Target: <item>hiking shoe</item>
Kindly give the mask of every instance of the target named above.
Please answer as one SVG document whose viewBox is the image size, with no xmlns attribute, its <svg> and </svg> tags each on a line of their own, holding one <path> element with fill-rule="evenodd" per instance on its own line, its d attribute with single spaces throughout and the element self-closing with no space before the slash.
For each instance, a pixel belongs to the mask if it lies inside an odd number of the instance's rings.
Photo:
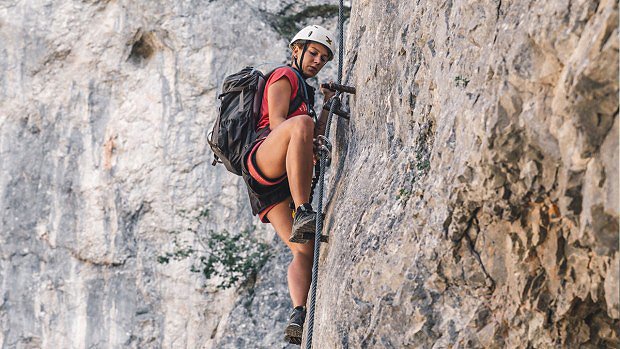
<svg viewBox="0 0 620 349">
<path fill-rule="evenodd" d="M 286 341 L 292 344 L 301 345 L 303 332 L 303 327 L 306 315 L 306 310 L 304 306 L 299 306 L 294 308 L 292 313 L 291 313 L 289 321 L 285 330 L 285 341 Z"/>
<path fill-rule="evenodd" d="M 294 217 L 291 236 L 289 242 L 305 244 L 307 241 L 315 239 L 314 238 L 316 227 L 316 212 L 313 211 L 312 207 L 309 203 L 305 203 L 297 208 L 293 213 Z"/>
</svg>

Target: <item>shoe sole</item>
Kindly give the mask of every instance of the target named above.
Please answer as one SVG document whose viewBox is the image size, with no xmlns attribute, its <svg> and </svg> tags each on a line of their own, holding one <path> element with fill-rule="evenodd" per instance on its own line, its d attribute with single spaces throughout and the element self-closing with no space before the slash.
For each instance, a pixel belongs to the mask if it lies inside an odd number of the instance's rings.
<svg viewBox="0 0 620 349">
<path fill-rule="evenodd" d="M 301 345 L 301 343 L 303 332 L 303 328 L 297 325 L 292 324 L 287 326 L 285 330 L 285 340 L 289 341 L 289 343 L 294 344 Z"/>
<path fill-rule="evenodd" d="M 304 244 L 311 240 L 315 240 L 315 234 L 309 233 L 303 233 L 301 237 L 297 236 L 293 236 L 288 240 L 291 242 Z M 322 234 L 320 240 L 320 241 L 324 243 L 328 243 L 330 238 L 326 235 Z"/>
<path fill-rule="evenodd" d="M 300 233 L 293 235 L 289 240 L 289 242 L 302 244 L 306 244 L 308 241 L 313 240 L 315 235 L 312 233 Z"/>
<path fill-rule="evenodd" d="M 313 240 L 315 235 L 314 233 L 315 227 L 315 221 L 310 220 L 305 223 L 297 228 L 295 232 L 291 236 L 289 240 L 290 242 L 297 243 L 306 244 L 309 240 Z"/>
<path fill-rule="evenodd" d="M 302 339 L 297 337 L 293 338 L 285 337 L 285 341 L 291 344 L 298 345 L 302 346 L 301 345 Z"/>
</svg>

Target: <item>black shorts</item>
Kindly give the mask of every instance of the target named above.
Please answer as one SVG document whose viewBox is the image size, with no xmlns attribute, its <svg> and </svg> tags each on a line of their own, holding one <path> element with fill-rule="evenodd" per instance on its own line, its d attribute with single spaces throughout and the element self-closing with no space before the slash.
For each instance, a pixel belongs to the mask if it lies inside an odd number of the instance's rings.
<svg viewBox="0 0 620 349">
<path fill-rule="evenodd" d="M 264 223 L 270 223 L 266 216 L 269 211 L 276 205 L 290 198 L 291 195 L 287 176 L 285 175 L 276 179 L 271 179 L 263 175 L 257 165 L 255 160 L 256 152 L 269 133 L 263 129 L 259 131 L 257 139 L 249 145 L 243 155 L 242 170 L 242 176 L 246 185 L 252 209 L 252 213 L 259 216 L 260 220 Z"/>
</svg>

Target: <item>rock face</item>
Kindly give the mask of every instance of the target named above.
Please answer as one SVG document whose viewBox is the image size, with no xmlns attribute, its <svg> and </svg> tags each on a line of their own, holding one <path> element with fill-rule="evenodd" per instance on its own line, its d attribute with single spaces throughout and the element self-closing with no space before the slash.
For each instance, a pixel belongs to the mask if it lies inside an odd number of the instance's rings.
<svg viewBox="0 0 620 349">
<path fill-rule="evenodd" d="M 320 348 L 571 347 L 617 347 L 620 343 L 618 203 L 618 9 L 616 1 L 542 2 L 502 1 L 356 1 L 353 7 L 347 39 L 347 65 L 358 94 L 351 100 L 353 115 L 351 122 L 340 121 L 337 134 L 339 146 L 328 217 L 332 242 L 322 250 L 315 344 Z"/>
<path fill-rule="evenodd" d="M 513 1 L 360 1 L 353 2 L 347 31 L 345 68 L 349 83 L 357 86 L 357 95 L 351 97 L 352 121 L 337 120 L 326 220 L 331 242 L 322 248 L 314 342 L 316 348 L 617 347 L 620 343 L 618 144 L 618 4 L 614 1 L 533 2 Z M 213 168 L 206 138 L 215 116 L 217 88 L 225 76 L 249 64 L 287 61 L 287 38 L 305 23 L 320 23 L 335 31 L 334 1 L 217 0 L 213 1 L 5 1 L 0 2 L 0 339 L 3 348 L 285 348 L 281 332 L 290 308 L 285 277 L 289 254 L 270 229 L 251 216 L 243 183 L 220 167 Z M 253 230 L 253 235 L 272 246 L 272 256 L 257 277 L 224 292 L 213 287 L 216 282 L 189 271 L 192 257 L 161 265 L 157 257 L 174 248 L 173 237 L 195 243 L 196 237 L 223 230 Z M 325 81 L 334 77 L 334 64 L 320 74 Z"/>
<path fill-rule="evenodd" d="M 181 232 L 183 240 L 195 238 L 188 230 L 198 212 L 210 212 L 198 227 L 201 234 L 226 229 L 255 229 L 255 236 L 277 247 L 273 232 L 251 216 L 245 190 L 238 178 L 211 164 L 212 154 L 205 140 L 216 115 L 216 94 L 223 77 L 253 63 L 283 64 L 288 58 L 287 45 L 293 31 L 309 22 L 334 23 L 334 3 L 323 1 L 4 1 L 0 1 L 0 236 L 0 348 L 235 348 L 233 324 L 235 304 L 249 304 L 246 289 L 214 292 L 213 287 L 203 288 L 204 279 L 190 271 L 189 259 L 160 264 L 157 257 L 173 249 L 173 231 Z M 276 247 L 257 284 L 253 299 L 268 299 L 260 306 L 271 311 L 260 313 L 263 324 L 249 321 L 246 341 L 267 348 L 282 346 L 281 332 L 289 305 L 284 271 L 289 252 Z M 305 21 L 296 18 L 302 12 Z"/>
</svg>

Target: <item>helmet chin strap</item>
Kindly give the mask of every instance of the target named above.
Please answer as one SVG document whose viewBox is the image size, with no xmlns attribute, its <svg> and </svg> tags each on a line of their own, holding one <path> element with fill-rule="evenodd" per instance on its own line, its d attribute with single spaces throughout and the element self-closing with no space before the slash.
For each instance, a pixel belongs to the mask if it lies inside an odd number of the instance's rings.
<svg viewBox="0 0 620 349">
<path fill-rule="evenodd" d="M 302 52 L 298 60 L 294 60 L 294 64 L 297 69 L 305 79 L 306 77 L 301 66 L 303 62 L 303 59 L 308 47 L 308 43 L 306 42 L 305 41 L 304 46 Z"/>
</svg>

